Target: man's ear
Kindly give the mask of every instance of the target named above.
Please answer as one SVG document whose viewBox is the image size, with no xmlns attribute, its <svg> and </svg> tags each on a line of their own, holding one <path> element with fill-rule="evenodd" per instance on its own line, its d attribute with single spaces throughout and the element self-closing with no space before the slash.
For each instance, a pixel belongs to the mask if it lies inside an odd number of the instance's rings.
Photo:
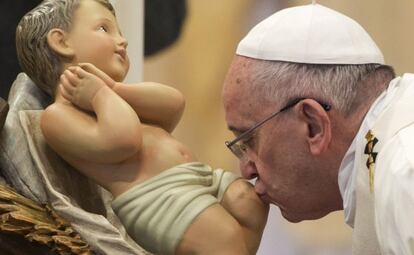
<svg viewBox="0 0 414 255">
<path fill-rule="evenodd" d="M 307 124 L 307 140 L 310 151 L 313 155 L 319 155 L 327 149 L 331 141 L 332 130 L 330 129 L 332 128 L 330 119 L 327 113 L 319 103 L 313 100 L 303 100 L 300 104 L 301 116 Z"/>
<path fill-rule="evenodd" d="M 48 44 L 52 49 L 54 51 L 59 55 L 63 57 L 68 58 L 70 59 L 74 57 L 75 53 L 73 49 L 70 46 L 67 41 L 67 35 L 65 31 L 56 27 L 48 32 L 47 39 Z"/>
</svg>

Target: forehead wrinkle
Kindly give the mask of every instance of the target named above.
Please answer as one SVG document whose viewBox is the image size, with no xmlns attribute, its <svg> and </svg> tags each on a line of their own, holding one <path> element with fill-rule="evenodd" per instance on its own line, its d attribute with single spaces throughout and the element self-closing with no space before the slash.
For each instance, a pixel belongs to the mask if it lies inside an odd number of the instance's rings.
<svg viewBox="0 0 414 255">
<path fill-rule="evenodd" d="M 223 90 L 224 106 L 227 113 L 228 129 L 235 133 L 242 133 L 250 128 L 258 122 L 262 116 L 263 104 L 268 104 L 268 102 L 264 102 L 260 95 L 256 90 L 257 89 L 252 83 L 252 77 L 253 65 L 257 63 L 252 59 L 240 56 L 236 56 L 233 60 L 225 80 L 225 85 Z"/>
</svg>

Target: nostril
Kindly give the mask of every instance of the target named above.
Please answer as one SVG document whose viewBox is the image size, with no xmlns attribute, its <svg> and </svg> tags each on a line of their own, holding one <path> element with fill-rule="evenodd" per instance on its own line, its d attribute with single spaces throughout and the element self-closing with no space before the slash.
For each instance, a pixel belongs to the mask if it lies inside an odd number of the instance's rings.
<svg viewBox="0 0 414 255">
<path fill-rule="evenodd" d="M 253 179 L 257 177 L 258 177 L 257 170 L 254 162 L 249 160 L 250 161 L 240 161 L 240 168 L 242 176 L 247 179 Z"/>
<path fill-rule="evenodd" d="M 258 177 L 258 174 L 257 173 L 253 173 L 252 175 L 251 173 L 250 179 L 254 179 Z"/>
</svg>

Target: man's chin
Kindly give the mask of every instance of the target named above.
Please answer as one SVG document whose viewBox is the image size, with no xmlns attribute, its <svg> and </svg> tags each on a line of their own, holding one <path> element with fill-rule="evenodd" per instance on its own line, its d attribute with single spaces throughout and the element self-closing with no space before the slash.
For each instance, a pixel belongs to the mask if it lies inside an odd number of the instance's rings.
<svg viewBox="0 0 414 255">
<path fill-rule="evenodd" d="M 288 221 L 292 223 L 298 223 L 304 220 L 305 220 L 305 219 L 298 217 L 299 216 L 289 214 L 281 210 L 281 213 L 284 218 Z"/>
<path fill-rule="evenodd" d="M 303 221 L 304 219 L 298 217 L 293 214 L 286 211 L 281 204 L 278 203 L 267 196 L 265 195 L 260 195 L 258 194 L 263 203 L 267 204 L 271 204 L 277 207 L 280 211 L 282 216 L 288 221 L 292 223 L 297 223 Z"/>
<path fill-rule="evenodd" d="M 298 223 L 302 221 L 309 220 L 316 220 L 321 218 L 327 215 L 329 213 L 319 213 L 321 212 L 315 213 L 289 213 L 281 209 L 281 213 L 284 218 L 288 221 L 292 223 Z"/>
</svg>

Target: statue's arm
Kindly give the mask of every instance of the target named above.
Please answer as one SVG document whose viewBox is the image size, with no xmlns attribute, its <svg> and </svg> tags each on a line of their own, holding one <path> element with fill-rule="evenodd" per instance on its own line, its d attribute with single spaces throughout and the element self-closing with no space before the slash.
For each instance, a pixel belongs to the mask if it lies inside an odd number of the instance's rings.
<svg viewBox="0 0 414 255">
<path fill-rule="evenodd" d="M 181 118 L 185 104 L 185 100 L 181 92 L 169 86 L 152 82 L 144 82 L 136 84 L 131 84 L 115 83 L 113 90 L 128 103 L 129 103 L 143 122 L 157 125 L 169 132 L 172 132 Z"/>
<path fill-rule="evenodd" d="M 92 64 L 88 63 L 80 63 L 79 66 L 86 71 L 95 75 L 105 82 L 106 85 L 111 88 L 133 108 L 139 117 L 144 123 L 157 125 L 169 132 L 172 132 L 178 123 L 184 110 L 185 100 L 181 92 L 176 89 L 169 86 L 153 82 L 145 82 L 134 84 L 127 84 L 120 82 L 116 82 L 104 72 Z"/>
<path fill-rule="evenodd" d="M 94 115 L 81 110 L 70 103 L 54 103 L 47 108 L 42 115 L 41 122 L 41 128 L 47 142 L 59 155 L 66 159 L 81 159 L 96 163 L 115 163 L 120 162 L 128 158 L 139 150 L 142 143 L 142 137 L 140 120 L 128 104 L 118 96 L 109 88 L 104 85 L 96 94 L 92 103 Z"/>
</svg>

